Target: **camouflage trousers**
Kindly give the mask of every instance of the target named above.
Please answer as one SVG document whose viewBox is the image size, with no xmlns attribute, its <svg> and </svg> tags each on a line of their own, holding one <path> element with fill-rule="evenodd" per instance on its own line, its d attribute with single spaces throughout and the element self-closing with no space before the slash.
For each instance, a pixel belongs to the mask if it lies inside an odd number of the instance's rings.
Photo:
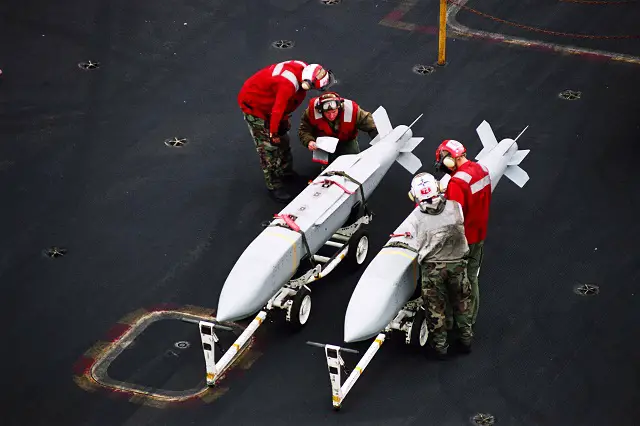
<svg viewBox="0 0 640 426">
<path fill-rule="evenodd" d="M 431 346 L 440 353 L 448 352 L 447 329 L 447 311 L 451 311 L 453 319 L 459 330 L 461 343 L 471 344 L 473 337 L 471 303 L 471 284 L 467 277 L 467 260 L 453 263 L 433 262 L 421 264 L 422 292 L 424 306 L 427 312 L 427 320 L 431 337 Z"/>
<path fill-rule="evenodd" d="M 469 252 L 466 258 L 468 262 L 467 267 L 467 276 L 471 284 L 471 301 L 472 325 L 475 325 L 479 308 L 479 274 L 482 262 L 484 241 L 481 241 L 477 243 L 469 245 Z M 453 327 L 453 315 L 452 310 L 448 306 L 447 311 L 446 326 L 447 330 L 451 330 Z"/>
<path fill-rule="evenodd" d="M 483 257 L 483 252 L 484 240 L 477 243 L 469 245 L 469 252 L 467 256 L 468 263 L 467 270 L 467 275 L 470 282 L 472 291 L 471 296 L 472 324 L 473 326 L 475 324 L 478 313 L 479 305 L 479 282 L 478 278 Z"/>
<path fill-rule="evenodd" d="M 287 122 L 281 123 L 279 131 L 280 137 L 280 141 L 277 145 L 271 142 L 269 135 L 268 123 L 263 119 L 244 113 L 243 113 L 255 145 L 259 158 L 266 186 L 270 190 L 279 188 L 283 186 L 282 177 L 286 174 L 292 172 L 293 162 L 290 146 L 290 140 L 287 133 L 288 129 Z"/>
</svg>

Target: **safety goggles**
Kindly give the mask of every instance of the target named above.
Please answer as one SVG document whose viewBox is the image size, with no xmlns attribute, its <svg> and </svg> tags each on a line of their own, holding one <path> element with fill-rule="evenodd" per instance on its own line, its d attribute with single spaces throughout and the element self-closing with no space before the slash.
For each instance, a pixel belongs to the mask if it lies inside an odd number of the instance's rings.
<svg viewBox="0 0 640 426">
<path fill-rule="evenodd" d="M 338 108 L 338 101 L 334 100 L 330 100 L 322 103 L 321 106 L 322 111 L 337 110 Z"/>
</svg>

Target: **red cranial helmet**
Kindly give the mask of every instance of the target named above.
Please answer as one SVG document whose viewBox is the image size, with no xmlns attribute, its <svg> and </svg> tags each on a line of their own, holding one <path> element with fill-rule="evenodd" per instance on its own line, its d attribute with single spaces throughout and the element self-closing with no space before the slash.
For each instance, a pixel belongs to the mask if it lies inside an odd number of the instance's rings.
<svg viewBox="0 0 640 426">
<path fill-rule="evenodd" d="M 444 140 L 436 150 L 434 167 L 439 171 L 447 171 L 447 168 L 455 168 L 455 159 L 459 158 L 466 154 L 466 148 L 459 142 L 455 140 Z"/>
<path fill-rule="evenodd" d="M 315 106 L 317 112 L 322 113 L 331 110 L 338 110 L 344 107 L 344 100 L 335 92 L 328 92 L 321 95 L 318 99 L 318 101 Z"/>
</svg>

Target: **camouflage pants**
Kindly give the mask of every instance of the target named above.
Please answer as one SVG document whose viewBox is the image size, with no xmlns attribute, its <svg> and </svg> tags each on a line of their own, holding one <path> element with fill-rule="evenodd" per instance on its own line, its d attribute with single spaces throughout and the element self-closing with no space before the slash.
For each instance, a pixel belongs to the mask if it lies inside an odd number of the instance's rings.
<svg viewBox="0 0 640 426">
<path fill-rule="evenodd" d="M 483 257 L 483 252 L 484 240 L 477 243 L 469 245 L 469 252 L 467 256 L 468 263 L 467 270 L 467 275 L 470 282 L 472 291 L 471 296 L 472 326 L 475 324 L 479 307 L 479 287 L 478 278 Z"/>
<path fill-rule="evenodd" d="M 270 142 L 268 124 L 262 119 L 248 114 L 244 114 L 244 118 L 248 126 L 253 139 L 260 160 L 260 164 L 264 175 L 265 183 L 268 189 L 275 189 L 283 186 L 282 179 L 283 175 L 292 171 L 293 161 L 290 146 L 290 140 L 287 133 L 288 129 L 287 122 L 281 123 L 279 131 L 280 137 L 280 143 L 276 144 Z"/>
<path fill-rule="evenodd" d="M 448 349 L 446 320 L 448 308 L 452 311 L 454 320 L 460 332 L 460 340 L 466 344 L 471 344 L 473 336 L 470 298 L 471 294 L 471 285 L 467 277 L 467 261 L 463 260 L 455 263 L 432 262 L 423 264 L 421 268 L 423 302 L 427 312 L 427 320 L 431 337 L 431 346 L 440 353 L 446 353 Z"/>
</svg>

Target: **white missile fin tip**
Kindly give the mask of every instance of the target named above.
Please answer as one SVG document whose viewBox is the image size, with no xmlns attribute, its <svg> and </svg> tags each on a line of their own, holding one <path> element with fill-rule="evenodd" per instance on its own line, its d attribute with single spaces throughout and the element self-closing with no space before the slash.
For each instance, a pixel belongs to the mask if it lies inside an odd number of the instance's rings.
<svg viewBox="0 0 640 426">
<path fill-rule="evenodd" d="M 393 127 L 386 111 L 381 105 L 372 115 L 376 128 L 378 132 L 378 137 L 382 138 L 389 134 L 393 129 Z"/>
<path fill-rule="evenodd" d="M 526 184 L 529 179 L 527 172 L 523 170 L 523 169 L 516 165 L 511 165 L 506 168 L 504 175 L 521 188 Z"/>
<path fill-rule="evenodd" d="M 518 150 L 513 156 L 507 165 L 510 166 L 514 166 L 520 164 L 525 157 L 529 154 L 530 150 Z"/>
<path fill-rule="evenodd" d="M 400 152 L 411 152 L 425 139 L 422 137 L 411 137 L 404 147 L 400 149 Z"/>
<path fill-rule="evenodd" d="M 408 152 L 401 152 L 397 157 L 396 161 L 412 174 L 415 174 L 419 170 L 422 165 L 421 160 L 416 156 L 412 153 Z"/>
<path fill-rule="evenodd" d="M 498 142 L 492 129 L 490 125 L 487 121 L 483 121 L 477 128 L 476 131 L 484 147 L 490 149 L 498 145 Z"/>
</svg>

